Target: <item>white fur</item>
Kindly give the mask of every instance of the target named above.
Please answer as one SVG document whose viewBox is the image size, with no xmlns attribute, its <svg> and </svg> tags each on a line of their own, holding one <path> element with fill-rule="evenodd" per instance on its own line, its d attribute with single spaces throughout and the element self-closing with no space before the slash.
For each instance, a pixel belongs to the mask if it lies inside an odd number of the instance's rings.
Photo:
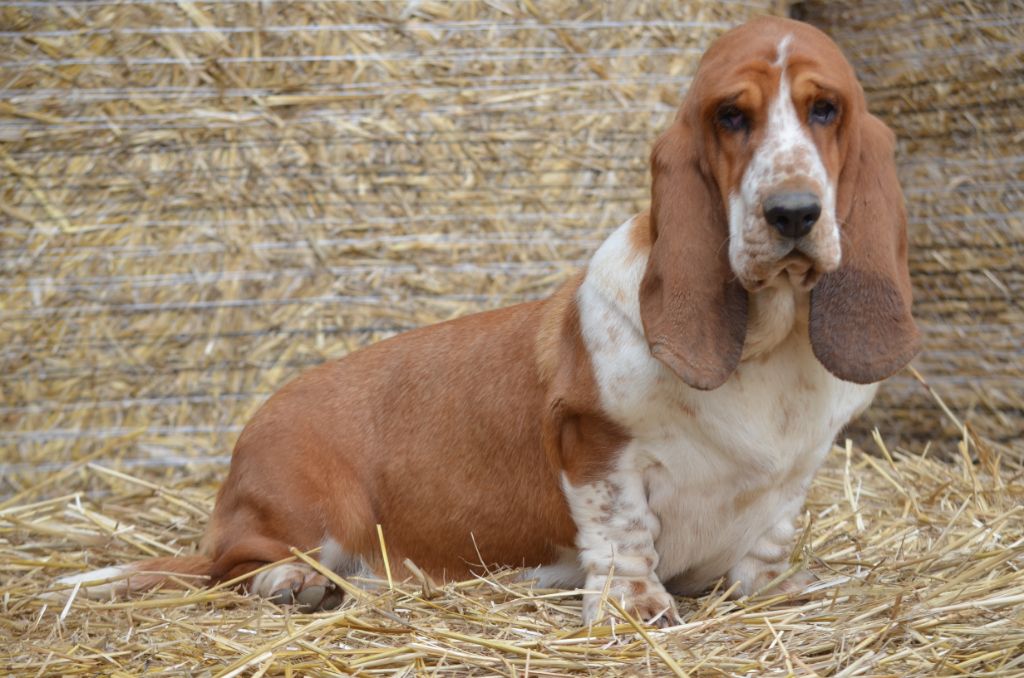
<svg viewBox="0 0 1024 678">
<path fill-rule="evenodd" d="M 536 567 L 526 571 L 523 575 L 523 580 L 534 580 L 538 588 L 560 588 L 569 589 L 580 588 L 585 585 L 585 576 L 580 567 L 578 552 L 574 549 L 559 548 L 559 557 L 555 562 L 548 565 Z"/>
<path fill-rule="evenodd" d="M 562 486 L 578 529 L 576 540 L 579 564 L 586 575 L 583 614 L 585 622 L 593 622 L 598 616 L 601 596 L 606 593 L 620 600 L 623 605 L 634 607 L 639 596 L 652 594 L 661 598 L 649 611 L 651 615 L 670 610 L 673 604 L 655 574 L 659 556 L 654 544 L 660 532 L 659 521 L 649 506 L 642 469 L 634 466 L 620 467 L 603 479 L 574 487 L 563 473 Z"/>
<path fill-rule="evenodd" d="M 343 577 L 373 577 L 373 571 L 360 556 L 355 556 L 345 552 L 337 541 L 328 537 L 323 540 L 319 554 L 318 561 L 328 569 Z"/>
<path fill-rule="evenodd" d="M 793 519 L 801 507 L 811 479 L 841 427 L 868 405 L 877 387 L 851 384 L 834 378 L 813 358 L 806 327 L 807 293 L 795 290 L 782 276 L 766 290 L 752 294 L 748 346 L 757 345 L 757 359 L 745 359 L 724 385 L 712 391 L 693 390 L 651 354 L 641 325 L 638 290 L 649 252 L 636 252 L 630 236 L 633 220 L 619 227 L 594 255 L 577 295 L 584 341 L 589 351 L 605 412 L 628 433 L 630 440 L 617 459 L 614 471 L 601 483 L 563 486 L 577 527 L 580 565 L 587 574 L 587 589 L 597 588 L 613 564 L 616 574 L 632 578 L 655 577 L 679 592 L 698 593 L 723 574 L 741 580 L 741 593 L 752 591 L 760 575 L 787 558 Z M 618 487 L 619 503 L 604 501 L 609 487 Z M 641 560 L 650 555 L 647 545 L 653 545 L 654 556 L 645 571 Z"/>
<path fill-rule="evenodd" d="M 80 592 L 91 598 L 99 599 L 108 598 L 112 595 L 117 595 L 124 591 L 127 585 L 125 579 L 134 569 L 130 566 L 110 566 L 86 572 L 57 578 L 56 583 L 61 586 L 70 586 L 81 585 Z"/>
<path fill-rule="evenodd" d="M 839 231 L 835 211 L 835 178 L 829 177 L 817 148 L 798 117 L 792 100 L 789 75 L 786 65 L 790 36 L 785 36 L 776 48 L 778 56 L 773 66 L 781 71 L 779 89 L 769 103 L 766 133 L 744 172 L 739 189 L 730 193 L 728 201 L 728 213 L 730 233 L 729 255 L 732 268 L 743 283 L 750 288 L 769 277 L 780 260 L 795 244 L 778 236 L 763 217 L 763 202 L 765 198 L 785 187 L 789 190 L 803 190 L 815 193 L 821 201 L 822 210 L 818 223 L 796 248 L 813 260 L 821 271 L 832 271 L 838 266 L 841 253 Z"/>
</svg>

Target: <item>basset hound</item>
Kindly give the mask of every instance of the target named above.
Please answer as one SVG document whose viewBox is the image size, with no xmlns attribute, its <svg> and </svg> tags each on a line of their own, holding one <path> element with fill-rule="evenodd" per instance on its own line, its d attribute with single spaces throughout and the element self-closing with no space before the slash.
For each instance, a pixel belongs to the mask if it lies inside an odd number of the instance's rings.
<svg viewBox="0 0 1024 678">
<path fill-rule="evenodd" d="M 671 593 L 696 594 L 724 576 L 738 595 L 759 590 L 786 569 L 793 524 L 813 475 L 842 427 L 869 404 L 880 381 L 903 367 L 917 351 L 920 337 L 911 314 L 905 211 L 894 164 L 894 135 L 869 112 L 853 69 L 830 38 L 808 24 L 765 17 L 728 32 L 709 47 L 674 121 L 653 146 L 651 208 L 616 228 L 583 271 L 545 299 L 416 329 L 310 370 L 285 386 L 259 410 L 241 434 L 198 555 L 154 559 L 63 578 L 101 595 L 148 589 L 176 571 L 227 581 L 291 556 L 290 548 L 315 552 L 320 563 L 342 576 L 382 572 L 380 524 L 392 565 L 408 559 L 435 577 L 462 578 L 491 565 L 520 567 L 542 587 L 583 588 L 583 621 L 598 619 L 603 594 L 615 598 L 633 615 L 665 624 L 677 620 Z M 317 610 L 339 603 L 328 579 L 302 561 L 264 568 L 246 583 L 254 593 Z M 809 580 L 797 575 L 780 585 L 797 590 Z"/>
</svg>

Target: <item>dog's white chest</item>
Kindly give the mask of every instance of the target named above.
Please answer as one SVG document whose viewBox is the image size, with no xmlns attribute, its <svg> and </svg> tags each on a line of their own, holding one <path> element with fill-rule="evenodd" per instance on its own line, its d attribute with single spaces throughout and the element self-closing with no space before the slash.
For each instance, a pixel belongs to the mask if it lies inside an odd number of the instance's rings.
<svg viewBox="0 0 1024 678">
<path fill-rule="evenodd" d="M 651 356 L 642 328 L 636 297 L 645 261 L 639 256 L 624 266 L 618 251 L 628 223 L 612 236 L 595 256 L 578 296 L 583 334 L 592 359 L 603 406 L 611 418 L 624 427 L 631 439 L 617 463 L 616 474 L 642 473 L 649 508 L 660 524 L 655 537 L 659 579 L 666 582 L 677 577 L 682 591 L 697 591 L 733 566 L 774 523 L 798 511 L 810 480 L 841 427 L 869 403 L 877 387 L 856 385 L 835 379 L 814 358 L 807 337 L 795 332 L 761 359 L 746 360 L 724 385 L 712 391 L 697 391 L 685 385 L 674 373 Z"/>
<path fill-rule="evenodd" d="M 789 341 L 762 363 L 744 364 L 733 378 L 715 392 L 696 393 L 652 385 L 649 402 L 656 424 L 634 429 L 636 437 L 624 454 L 622 464 L 643 469 L 650 508 L 659 519 L 661 529 L 655 544 L 660 557 L 658 575 L 664 582 L 684 574 L 683 589 L 700 589 L 729 569 L 752 548 L 757 538 L 781 520 L 788 520 L 802 505 L 808 485 L 839 429 L 870 401 L 875 389 L 837 381 L 807 355 L 811 348 L 797 341 Z"/>
</svg>

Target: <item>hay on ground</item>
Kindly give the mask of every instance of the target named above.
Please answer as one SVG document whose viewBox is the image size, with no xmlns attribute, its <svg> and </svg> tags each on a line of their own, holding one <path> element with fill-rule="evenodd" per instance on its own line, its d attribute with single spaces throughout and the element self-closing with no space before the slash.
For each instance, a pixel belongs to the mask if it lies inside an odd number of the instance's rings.
<svg viewBox="0 0 1024 678">
<path fill-rule="evenodd" d="M 92 463 L 42 478 L 57 494 L 47 499 L 28 496 L 0 510 L 0 567 L 5 573 L 0 626 L 2 666 L 20 675 L 77 675 L 157 673 L 228 675 L 364 674 L 369 675 L 679 675 L 1008 676 L 1024 673 L 1024 469 L 985 446 L 961 441 L 954 463 L 937 459 L 938 450 L 889 450 L 879 435 L 867 453 L 848 444 L 834 449 L 810 493 L 793 563 L 808 566 L 820 579 L 807 599 L 766 595 L 735 601 L 724 598 L 721 588 L 696 599 L 679 599 L 683 625 L 665 631 L 641 630 L 627 621 L 580 628 L 581 597 L 572 591 L 540 590 L 518 581 L 516 572 L 497 572 L 473 581 L 446 584 L 421 580 L 376 583 L 377 588 L 350 598 L 335 612 L 304 615 L 225 589 L 160 590 L 129 601 L 92 601 L 77 595 L 67 604 L 43 600 L 58 574 L 194 549 L 220 476 L 216 468 L 196 468 L 190 476 L 159 484 Z"/>
</svg>

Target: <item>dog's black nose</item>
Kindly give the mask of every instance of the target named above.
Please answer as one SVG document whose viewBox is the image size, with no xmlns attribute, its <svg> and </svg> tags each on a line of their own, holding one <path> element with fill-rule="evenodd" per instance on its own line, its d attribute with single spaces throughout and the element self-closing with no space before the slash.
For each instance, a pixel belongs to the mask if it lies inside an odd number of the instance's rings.
<svg viewBox="0 0 1024 678">
<path fill-rule="evenodd" d="M 764 216 L 769 224 L 785 237 L 795 239 L 807 235 L 820 217 L 821 207 L 817 195 L 807 192 L 789 192 L 774 194 L 765 199 L 763 205 Z"/>
</svg>

